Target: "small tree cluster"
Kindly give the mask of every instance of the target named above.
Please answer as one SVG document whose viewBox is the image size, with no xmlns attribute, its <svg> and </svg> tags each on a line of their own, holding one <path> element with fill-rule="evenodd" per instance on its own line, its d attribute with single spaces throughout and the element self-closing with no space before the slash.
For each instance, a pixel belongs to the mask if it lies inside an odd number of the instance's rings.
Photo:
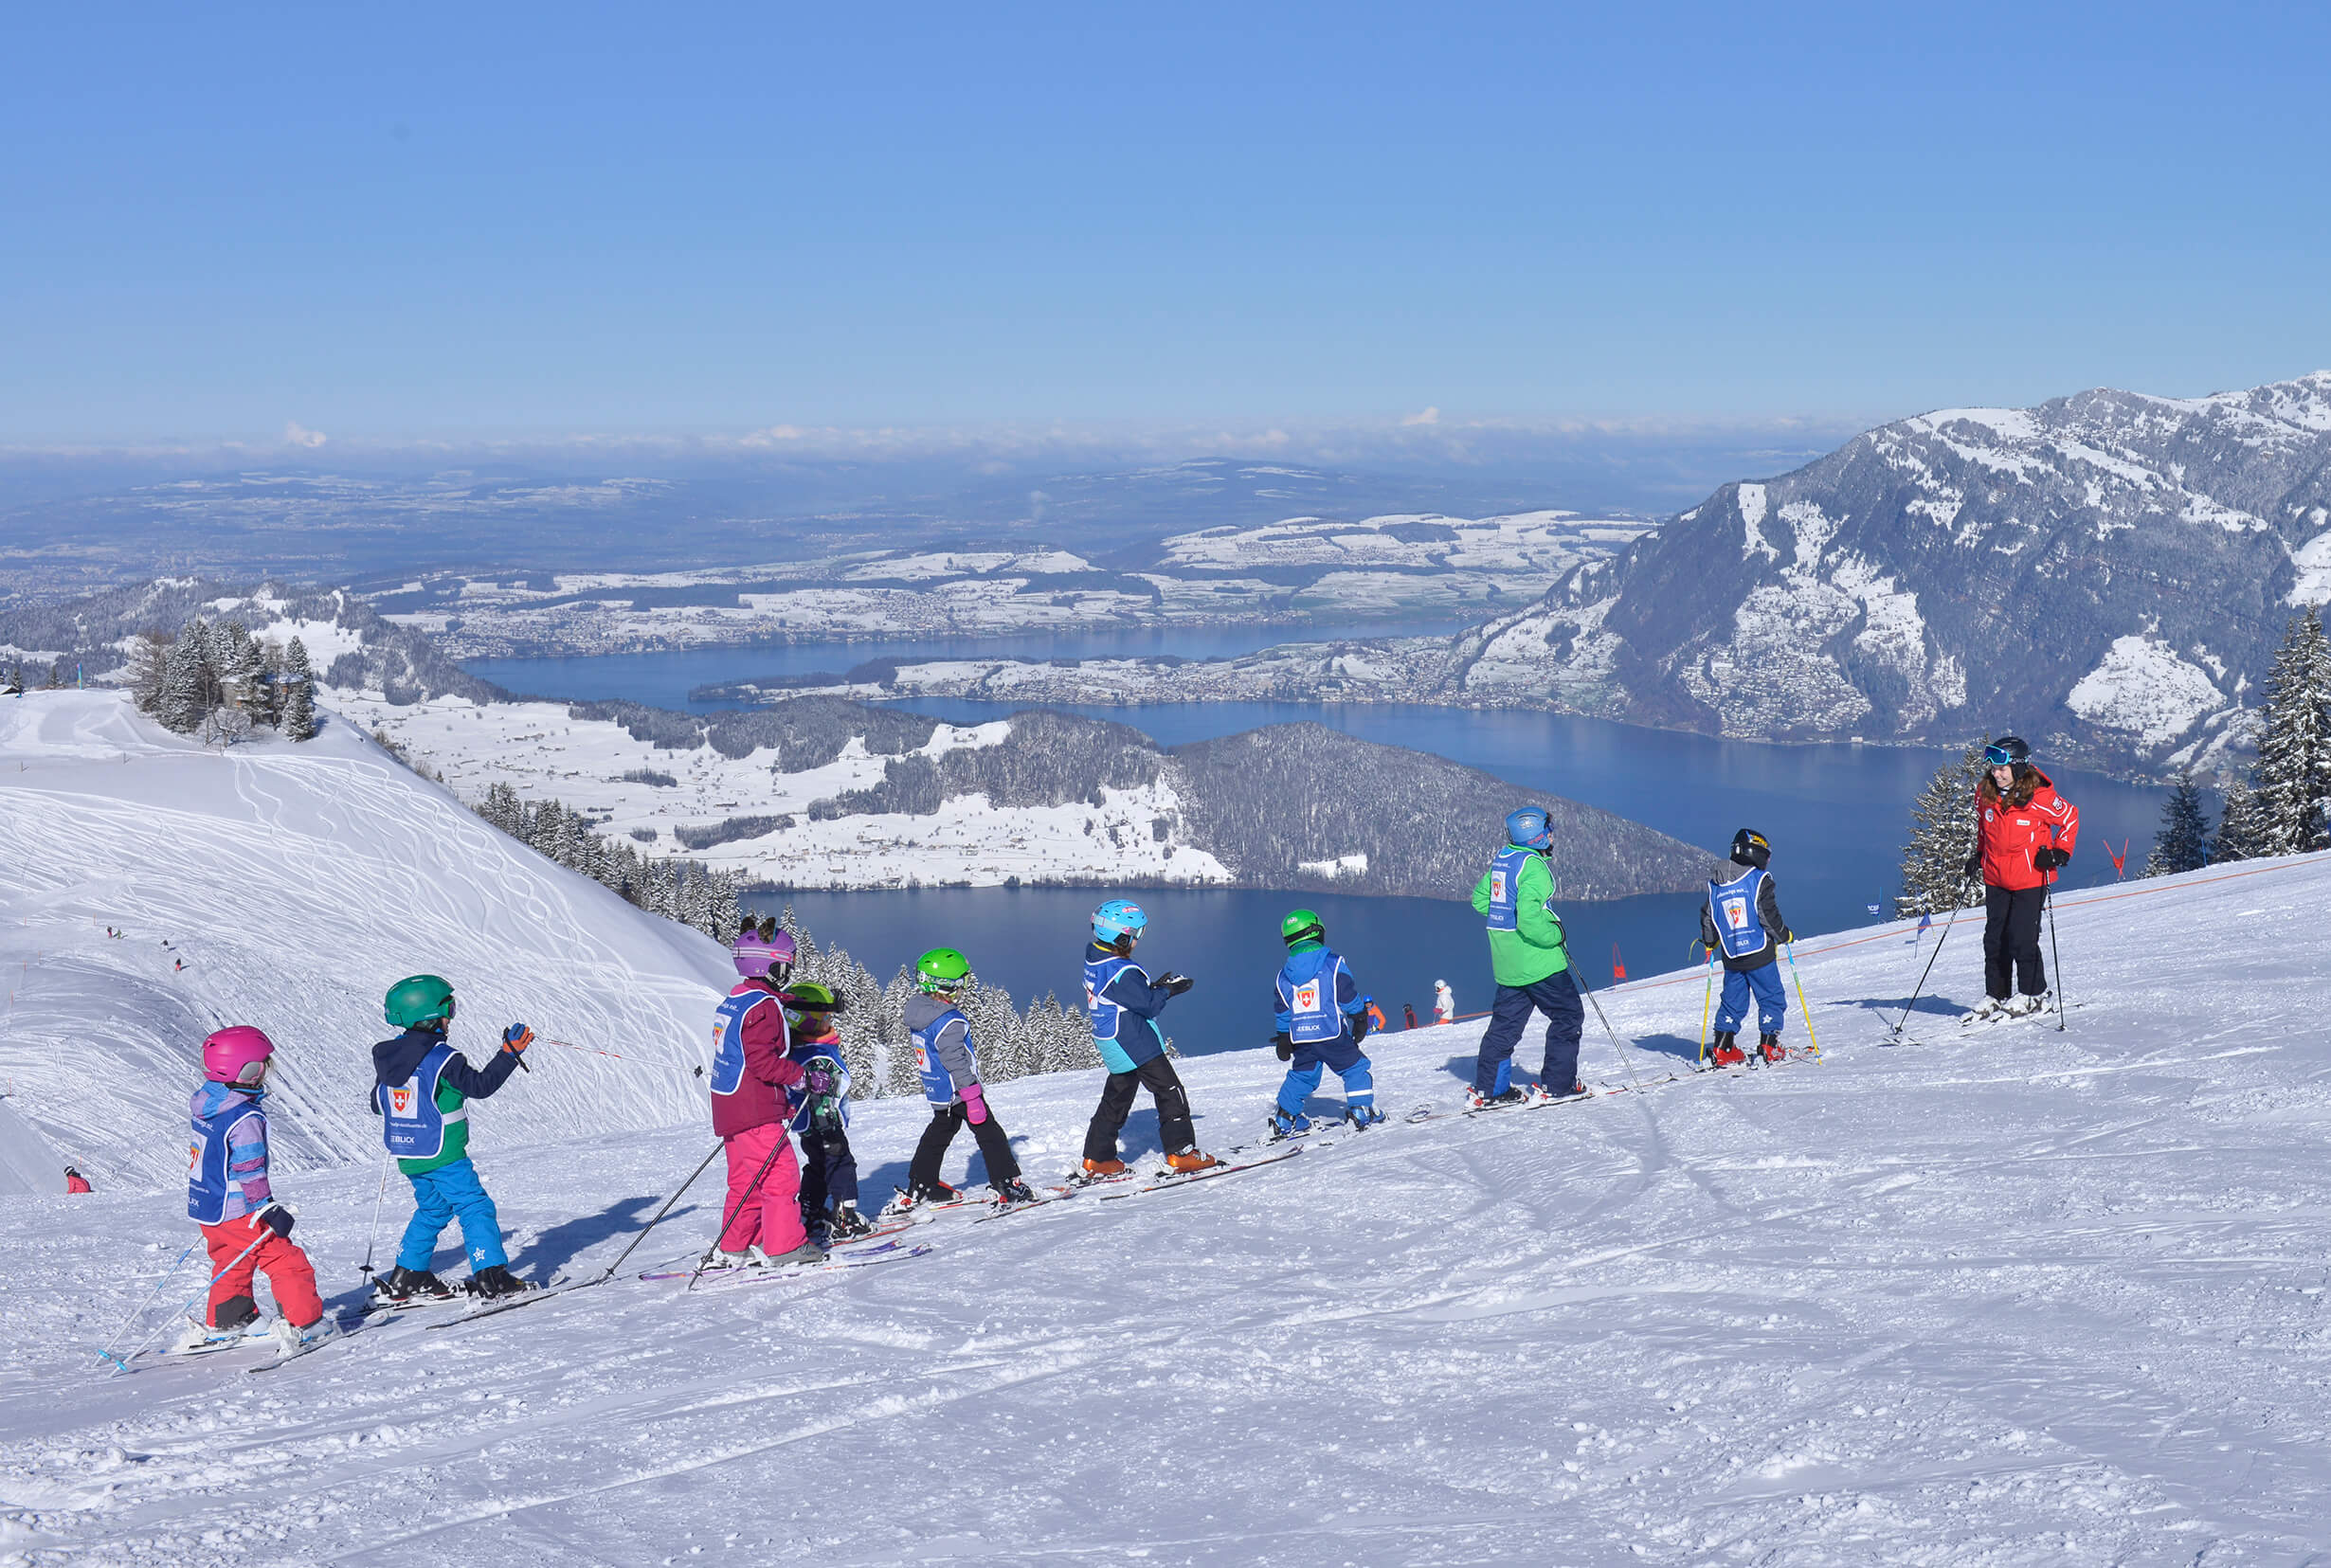
<svg viewBox="0 0 2331 1568">
<path fill-rule="evenodd" d="M 2180 772 L 2164 805 L 2162 824 L 2141 874 L 2151 877 L 2197 870 L 2211 859 L 2207 822 L 2199 788 L 2189 769 Z"/>
<path fill-rule="evenodd" d="M 2326 828 L 2331 802 L 2331 648 L 2316 610 L 2309 608 L 2292 619 L 2268 676 L 2257 761 L 2250 782 L 2255 800 L 2258 854 L 2278 855 L 2312 851 L 2331 845 Z"/>
<path fill-rule="evenodd" d="M 486 821 L 560 865 L 596 880 L 640 909 L 682 923 L 723 942 L 732 940 L 743 921 L 737 896 L 744 879 L 735 874 L 715 871 L 693 860 L 641 856 L 632 844 L 605 838 L 584 817 L 554 799 L 528 803 L 509 784 L 497 783 L 473 809 Z"/>
<path fill-rule="evenodd" d="M 311 739 L 317 730 L 314 708 L 314 671 L 304 643 L 295 636 L 287 645 L 254 639 L 241 621 L 208 622 L 198 618 L 188 622 L 173 640 L 153 632 L 140 637 L 132 654 L 130 684 L 136 705 L 167 728 L 218 745 L 247 739 L 256 727 L 266 726 L 294 741 Z"/>
<path fill-rule="evenodd" d="M 1982 741 L 1970 742 L 1959 761 L 1939 766 L 1914 802 L 1912 840 L 1902 851 L 1901 873 L 1903 891 L 1895 900 L 1897 917 L 1944 912 L 1953 909 L 1981 906 L 1985 899 L 1981 883 L 1966 878 L 1964 865 L 1976 843 L 1971 800 L 1981 774 Z"/>
</svg>

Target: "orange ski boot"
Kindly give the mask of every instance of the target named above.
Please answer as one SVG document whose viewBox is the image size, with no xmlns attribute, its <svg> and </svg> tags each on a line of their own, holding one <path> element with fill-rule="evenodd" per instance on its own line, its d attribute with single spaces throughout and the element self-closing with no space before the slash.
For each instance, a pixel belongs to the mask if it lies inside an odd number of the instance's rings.
<svg viewBox="0 0 2331 1568">
<path fill-rule="evenodd" d="M 1090 1179 L 1111 1178 L 1124 1175 L 1128 1169 L 1126 1162 L 1119 1159 L 1096 1160 L 1088 1158 L 1083 1161 L 1082 1168 L 1084 1175 Z"/>
<path fill-rule="evenodd" d="M 1190 1173 L 1214 1167 L 1220 1163 L 1219 1160 L 1199 1150 L 1194 1146 L 1166 1156 L 1166 1163 L 1170 1169 L 1178 1173 Z"/>
</svg>

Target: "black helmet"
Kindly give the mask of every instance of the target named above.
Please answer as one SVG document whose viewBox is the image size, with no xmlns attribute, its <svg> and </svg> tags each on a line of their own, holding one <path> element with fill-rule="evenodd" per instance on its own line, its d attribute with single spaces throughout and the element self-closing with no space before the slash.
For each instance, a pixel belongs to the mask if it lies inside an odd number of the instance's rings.
<svg viewBox="0 0 2331 1568">
<path fill-rule="evenodd" d="M 2019 768 L 2028 765 L 2031 754 L 2030 745 L 2018 736 L 2011 734 L 1998 737 L 1985 748 L 1985 761 L 1988 766 L 2012 766 Z"/>
<path fill-rule="evenodd" d="M 1769 861 L 1770 848 L 1768 840 L 1760 833 L 1744 827 L 1737 832 L 1731 845 L 1730 859 L 1735 863 L 1762 870 Z"/>
</svg>

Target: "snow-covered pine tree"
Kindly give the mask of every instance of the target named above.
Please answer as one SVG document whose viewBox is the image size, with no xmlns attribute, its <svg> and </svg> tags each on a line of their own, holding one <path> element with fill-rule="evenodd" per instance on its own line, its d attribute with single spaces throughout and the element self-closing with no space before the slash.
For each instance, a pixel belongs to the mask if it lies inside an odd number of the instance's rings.
<svg viewBox="0 0 2331 1568">
<path fill-rule="evenodd" d="M 163 672 L 154 716 L 173 732 L 190 734 L 198 728 L 208 710 L 204 701 L 205 666 L 199 640 L 183 635 L 165 652 Z"/>
<path fill-rule="evenodd" d="M 223 706 L 230 707 L 247 716 L 247 723 L 263 722 L 265 695 L 260 650 L 243 622 L 231 620 L 219 626 L 216 635 L 219 660 L 217 674 Z"/>
<path fill-rule="evenodd" d="M 1021 1076 L 1026 1072 L 1019 1018 L 1007 991 L 984 985 L 974 979 L 957 994 L 956 1004 L 970 1025 L 970 1035 L 977 1047 L 980 1077 L 985 1081 L 1001 1082 Z"/>
<path fill-rule="evenodd" d="M 2214 863 L 2253 858 L 2264 853 L 2264 836 L 2256 794 L 2246 781 L 2237 779 L 2228 785 L 2223 802 L 2218 825 L 2210 844 L 2210 858 Z"/>
<path fill-rule="evenodd" d="M 2180 772 L 2163 807 L 2162 823 L 2141 874 L 2149 877 L 2188 872 L 2201 868 L 2209 859 L 2208 829 L 2200 791 L 2189 767 Z"/>
<path fill-rule="evenodd" d="M 918 989 L 910 966 L 902 964 L 890 982 L 882 989 L 877 1014 L 885 1053 L 883 1095 L 903 1096 L 921 1092 L 919 1069 L 904 1022 L 905 1002 Z"/>
<path fill-rule="evenodd" d="M 1966 879 L 1963 865 L 1977 843 L 1971 799 L 1981 773 L 1981 755 L 1985 741 L 1970 741 L 1960 760 L 1938 767 L 1914 802 L 1912 840 L 1902 852 L 1901 874 L 1903 892 L 1896 899 L 1896 915 L 1903 917 L 1980 906 L 1985 898 L 1980 883 Z"/>
<path fill-rule="evenodd" d="M 133 641 L 129 662 L 129 686 L 136 707 L 151 715 L 158 713 L 162 696 L 165 669 L 171 641 L 156 632 L 140 633 Z"/>
<path fill-rule="evenodd" d="M 318 728 L 314 712 L 314 672 L 309 653 L 301 640 L 295 635 L 283 651 L 277 726 L 284 736 L 296 742 L 313 739 Z"/>
<path fill-rule="evenodd" d="M 2292 618 L 2265 682 L 2266 699 L 2253 774 L 2263 855 L 2282 855 L 2322 848 L 2326 841 L 2321 785 L 2331 773 L 2324 709 L 2331 700 L 2331 657 L 2318 614 L 2311 607 Z"/>
</svg>

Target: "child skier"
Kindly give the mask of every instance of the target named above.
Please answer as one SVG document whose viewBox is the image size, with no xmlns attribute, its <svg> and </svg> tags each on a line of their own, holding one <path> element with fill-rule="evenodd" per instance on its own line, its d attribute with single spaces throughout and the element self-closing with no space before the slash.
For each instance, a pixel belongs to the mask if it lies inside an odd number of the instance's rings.
<svg viewBox="0 0 2331 1568">
<path fill-rule="evenodd" d="M 799 1201 L 800 1173 L 786 1129 L 794 1111 L 787 1091 L 802 1082 L 803 1070 L 790 1056 L 783 990 L 797 954 L 793 938 L 770 922 L 742 929 L 733 946 L 733 964 L 741 979 L 717 1009 L 712 1092 L 714 1129 L 723 1140 L 727 1158 L 728 1192 L 712 1264 L 716 1267 L 786 1267 L 822 1261 L 826 1253 L 806 1235 Z"/>
<path fill-rule="evenodd" d="M 1522 1104 L 1531 1099 L 1563 1097 L 1585 1091 L 1576 1074 L 1585 1006 L 1570 966 L 1563 923 L 1552 908 L 1554 885 L 1547 860 L 1552 841 L 1550 820 L 1542 808 L 1522 806 L 1506 818 L 1507 847 L 1497 852 L 1471 896 L 1474 910 L 1484 915 L 1496 983 L 1490 1022 L 1481 1038 L 1468 1105 L 1473 1108 Z M 1513 1085 L 1511 1057 L 1534 1012 L 1548 1018 L 1539 1083 L 1534 1091 Z"/>
<path fill-rule="evenodd" d="M 1276 980 L 1275 1047 L 1280 1059 L 1292 1063 L 1275 1099 L 1271 1131 L 1279 1138 L 1310 1130 L 1311 1123 L 1305 1113 L 1306 1101 L 1321 1081 L 1323 1067 L 1333 1067 L 1344 1084 L 1347 1120 L 1362 1128 L 1384 1119 L 1375 1106 L 1369 1059 L 1359 1049 L 1369 1030 L 1366 999 L 1361 997 L 1346 960 L 1324 943 L 1324 927 L 1315 912 L 1300 909 L 1283 917 L 1281 931 L 1289 955 Z"/>
<path fill-rule="evenodd" d="M 65 1191 L 69 1194 L 87 1194 L 93 1191 L 92 1186 L 85 1177 L 75 1167 L 68 1165 L 64 1169 Z"/>
<path fill-rule="evenodd" d="M 1785 995 L 1777 965 L 1779 945 L 1793 941 L 1793 934 L 1779 911 L 1774 881 L 1767 870 L 1771 851 L 1764 836 L 1743 827 L 1732 841 L 1729 863 L 1709 877 L 1707 905 L 1702 910 L 1702 945 L 1722 954 L 1726 972 L 1710 1058 L 1719 1067 L 1742 1065 L 1747 1057 L 1735 1040 L 1754 993 L 1761 1033 L 1758 1050 L 1766 1062 L 1778 1062 L 1785 1055 L 1778 1036 L 1785 1019 Z M 1726 875 L 1734 867 L 1741 868 L 1737 875 Z"/>
<path fill-rule="evenodd" d="M 255 1026 L 233 1026 L 212 1033 L 203 1043 L 204 1082 L 189 1102 L 193 1140 L 190 1152 L 188 1214 L 201 1228 L 214 1274 L 206 1318 L 210 1331 L 181 1348 L 241 1337 L 260 1321 L 252 1284 L 255 1273 L 265 1275 L 280 1315 L 272 1329 L 284 1352 L 296 1350 L 332 1332 L 316 1290 L 313 1268 L 302 1249 L 287 1240 L 294 1222 L 290 1209 L 273 1200 L 268 1171 L 264 1080 L 275 1047 Z"/>
<path fill-rule="evenodd" d="M 1122 1175 L 1128 1167 L 1119 1157 L 1118 1137 L 1140 1087 L 1147 1086 L 1155 1102 L 1168 1167 L 1183 1172 L 1205 1169 L 1220 1162 L 1198 1149 L 1186 1093 L 1165 1049 L 1165 1039 L 1154 1019 L 1170 1000 L 1191 988 L 1192 980 L 1166 970 L 1154 982 L 1130 956 L 1147 923 L 1145 911 L 1128 900 L 1111 900 L 1098 908 L 1091 920 L 1092 940 L 1085 951 L 1085 1001 L 1096 1047 L 1110 1073 L 1085 1139 L 1083 1169 L 1088 1178 Z"/>
<path fill-rule="evenodd" d="M 784 994 L 791 1045 L 788 1057 L 804 1070 L 791 1126 L 800 1145 L 802 1171 L 799 1201 L 809 1240 L 823 1247 L 831 1240 L 847 1241 L 865 1235 L 873 1228 L 859 1214 L 857 1166 L 847 1135 L 850 1079 L 833 1016 L 843 1004 L 826 985 L 806 982 L 791 985 Z"/>
<path fill-rule="evenodd" d="M 940 1167 L 954 1135 L 968 1121 L 985 1162 L 989 1182 L 999 1204 L 1033 1201 L 1037 1195 L 1024 1183 L 1008 1140 L 985 1102 L 968 1020 L 956 1005 L 956 993 L 971 979 L 967 960 L 956 949 L 942 947 L 924 952 L 915 964 L 919 992 L 905 1002 L 904 1022 L 911 1035 L 931 1114 L 910 1164 L 906 1204 L 954 1200 L 959 1192 L 940 1179 Z"/>
<path fill-rule="evenodd" d="M 1435 982 L 1434 1018 L 1437 1025 L 1444 1025 L 1455 1021 L 1456 1010 L 1453 991 L 1444 978 Z"/>
<path fill-rule="evenodd" d="M 438 1236 L 458 1215 L 471 1271 L 467 1288 L 485 1298 L 518 1293 L 529 1288 L 509 1271 L 496 1211 L 468 1155 L 468 1100 L 491 1097 L 520 1065 L 533 1036 L 523 1022 L 510 1025 L 492 1062 L 482 1071 L 475 1069 L 446 1038 L 457 1007 L 451 983 L 435 975 L 415 975 L 396 982 L 384 997 L 384 1019 L 403 1033 L 371 1048 L 376 1080 L 370 1104 L 382 1120 L 385 1145 L 415 1190 L 416 1210 L 404 1234 L 393 1272 L 375 1283 L 376 1292 L 390 1302 L 449 1298 L 454 1291 L 429 1270 Z"/>
</svg>

